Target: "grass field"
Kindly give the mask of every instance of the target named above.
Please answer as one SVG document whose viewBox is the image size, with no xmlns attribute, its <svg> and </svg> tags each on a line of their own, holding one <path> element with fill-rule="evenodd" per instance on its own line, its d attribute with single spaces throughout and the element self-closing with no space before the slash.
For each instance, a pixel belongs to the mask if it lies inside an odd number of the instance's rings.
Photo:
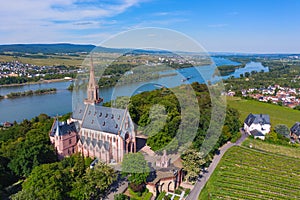
<svg viewBox="0 0 300 200">
<path fill-rule="evenodd" d="M 59 65 L 74 66 L 80 66 L 82 63 L 84 59 L 84 57 L 64 56 L 56 56 L 54 55 L 47 58 L 31 58 L 18 56 L 18 57 L 9 56 L 5 56 L 1 55 L 0 58 L 0 62 L 5 62 L 18 61 L 23 63 L 32 64 L 40 66 L 46 65 L 47 66 L 55 66 Z"/>
<path fill-rule="evenodd" d="M 247 199 L 251 200 L 264 199 L 283 200 L 300 199 L 300 160 L 291 157 L 274 154 L 243 147 L 234 146 L 228 150 L 224 156 L 199 196 L 199 199 L 203 200 L 210 199 Z"/>
<path fill-rule="evenodd" d="M 17 61 L 28 64 L 32 64 L 40 66 L 45 66 L 43 65 L 50 66 L 64 65 L 67 66 L 75 66 L 80 67 L 85 59 L 87 58 L 87 55 L 74 56 L 68 55 L 56 55 L 52 54 L 54 55 L 48 55 L 47 54 L 45 58 L 34 58 L 23 56 L 0 55 L 0 62 L 8 62 Z M 109 63 L 118 56 L 118 54 L 110 53 L 99 53 L 94 55 L 94 60 L 94 64 L 98 63 L 102 64 L 106 64 Z M 95 59 L 96 57 L 98 60 Z"/>
<path fill-rule="evenodd" d="M 246 100 L 234 97 L 231 97 L 227 98 L 227 104 L 232 107 L 238 109 L 241 115 L 239 119 L 243 122 L 248 115 L 249 113 L 258 114 L 262 113 L 263 114 L 269 114 L 270 116 L 271 123 L 272 127 L 274 127 L 278 124 L 284 124 L 288 126 L 289 127 L 291 127 L 295 122 L 300 121 L 300 111 L 294 110 L 293 109 L 272 104 L 265 103 L 253 100 Z"/>
<path fill-rule="evenodd" d="M 247 138 L 243 143 L 242 145 L 246 147 L 249 147 L 251 143 L 252 149 L 254 149 L 259 150 L 267 152 L 274 153 L 280 155 L 292 157 L 300 159 L 300 149 L 298 144 L 296 148 L 296 144 L 295 143 L 295 147 L 291 147 L 278 145 L 274 144 L 270 144 L 260 140 L 249 138 Z"/>
</svg>

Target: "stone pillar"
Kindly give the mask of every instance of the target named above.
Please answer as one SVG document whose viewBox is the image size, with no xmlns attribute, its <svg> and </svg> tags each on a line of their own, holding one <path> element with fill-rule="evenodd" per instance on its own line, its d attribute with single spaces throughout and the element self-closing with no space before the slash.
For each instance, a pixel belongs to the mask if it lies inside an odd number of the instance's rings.
<svg viewBox="0 0 300 200">
<path fill-rule="evenodd" d="M 127 139 L 125 142 L 126 148 L 125 146 L 126 154 L 128 153 L 128 146 L 129 144 Z"/>
<path fill-rule="evenodd" d="M 120 154 L 119 155 L 119 162 L 120 162 L 123 160 L 124 150 L 125 152 L 124 147 L 124 142 L 123 138 L 119 137 L 119 141 L 120 143 L 119 148 L 120 146 L 119 151 Z"/>
<path fill-rule="evenodd" d="M 133 152 L 133 148 L 134 144 L 131 140 L 130 145 L 130 152 Z"/>
</svg>

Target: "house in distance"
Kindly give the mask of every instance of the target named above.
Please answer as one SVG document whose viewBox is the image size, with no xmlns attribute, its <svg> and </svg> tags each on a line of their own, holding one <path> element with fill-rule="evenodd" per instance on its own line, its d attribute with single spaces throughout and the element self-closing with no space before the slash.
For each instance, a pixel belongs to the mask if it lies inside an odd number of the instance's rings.
<svg viewBox="0 0 300 200">
<path fill-rule="evenodd" d="M 271 128 L 270 118 L 269 115 L 263 114 L 254 114 L 250 113 L 247 117 L 244 122 L 244 131 L 250 135 L 254 136 L 255 140 L 257 138 L 264 140 L 265 139 L 265 135 L 269 133 Z"/>
<path fill-rule="evenodd" d="M 290 129 L 290 137 L 292 141 L 296 142 L 300 142 L 300 122 L 296 122 Z"/>
</svg>

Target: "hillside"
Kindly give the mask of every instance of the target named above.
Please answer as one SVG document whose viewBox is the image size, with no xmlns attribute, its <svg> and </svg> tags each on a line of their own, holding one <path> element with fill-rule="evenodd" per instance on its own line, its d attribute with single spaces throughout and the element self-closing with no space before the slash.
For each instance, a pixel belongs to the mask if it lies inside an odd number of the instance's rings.
<svg viewBox="0 0 300 200">
<path fill-rule="evenodd" d="M 290 108 L 280 106 L 273 104 L 265 103 L 253 100 L 247 100 L 234 97 L 230 97 L 228 98 L 227 99 L 227 104 L 232 107 L 237 109 L 240 113 L 240 119 L 242 122 L 245 120 L 249 113 L 258 114 L 262 113 L 265 114 L 269 114 L 272 126 L 273 127 L 274 127 L 278 124 L 284 124 L 290 127 L 296 122 L 300 120 L 300 111 L 294 110 Z"/>
<path fill-rule="evenodd" d="M 255 200 L 260 199 L 271 199 L 275 200 L 294 199 L 298 199 L 300 195 L 300 185 L 299 183 L 300 179 L 299 172 L 300 160 L 290 157 L 276 154 L 243 147 L 234 146 L 227 151 L 219 164 L 199 196 L 199 200 L 210 199 L 251 199 Z"/>
<path fill-rule="evenodd" d="M 67 53 L 71 53 L 86 52 L 88 53 L 93 50 L 97 52 L 104 53 L 123 53 L 129 51 L 129 49 L 124 49 L 108 48 L 100 46 L 90 45 L 69 44 L 67 43 L 59 43 L 57 44 L 18 44 L 0 45 L 0 53 L 10 52 L 26 54 L 35 54 L 39 53 L 46 54 Z"/>
<path fill-rule="evenodd" d="M 0 51 L 1 53 L 5 52 L 9 52 L 28 53 L 42 53 L 46 54 L 61 53 L 68 53 L 85 52 L 89 52 L 95 48 L 97 46 L 91 45 L 83 45 L 69 44 L 62 43 L 58 44 L 20 44 L 4 45 L 0 45 Z"/>
</svg>

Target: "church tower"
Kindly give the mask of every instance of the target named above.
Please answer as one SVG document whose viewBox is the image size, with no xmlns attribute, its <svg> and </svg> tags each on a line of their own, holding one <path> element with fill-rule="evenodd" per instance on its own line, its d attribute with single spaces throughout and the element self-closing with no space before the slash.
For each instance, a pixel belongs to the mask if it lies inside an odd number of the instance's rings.
<svg viewBox="0 0 300 200">
<path fill-rule="evenodd" d="M 91 61 L 90 73 L 89 82 L 87 88 L 87 99 L 84 100 L 84 104 L 92 104 L 92 105 L 100 103 L 104 100 L 103 99 L 99 97 L 99 87 L 95 80 L 95 72 L 93 64 L 92 55 L 90 63 Z"/>
</svg>

